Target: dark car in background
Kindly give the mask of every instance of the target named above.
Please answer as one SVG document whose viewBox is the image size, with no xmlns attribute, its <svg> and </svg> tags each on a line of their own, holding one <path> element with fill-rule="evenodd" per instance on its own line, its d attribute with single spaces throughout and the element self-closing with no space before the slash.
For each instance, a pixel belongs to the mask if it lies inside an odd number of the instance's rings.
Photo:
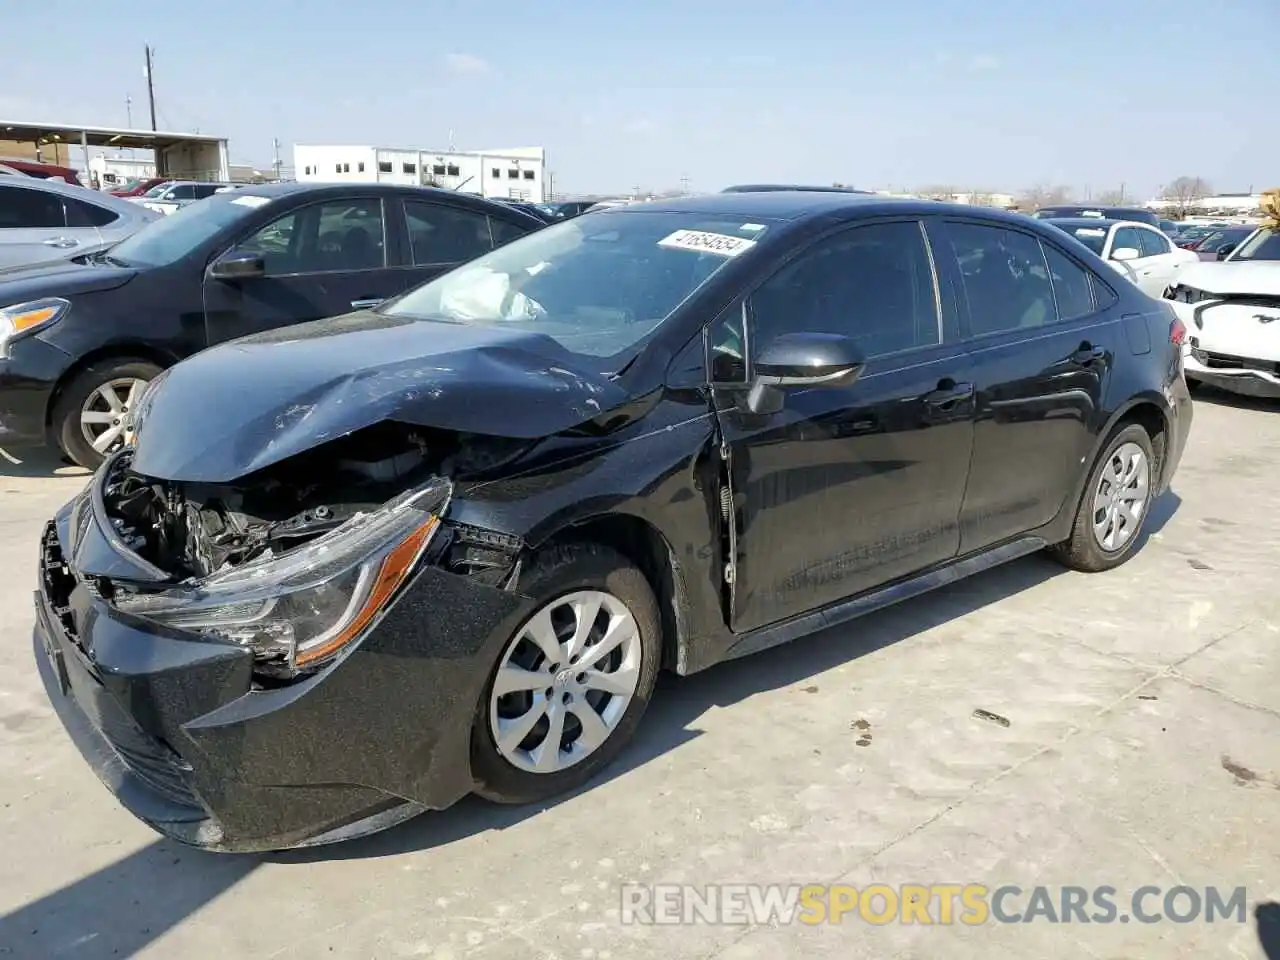
<svg viewBox="0 0 1280 960">
<path fill-rule="evenodd" d="M 553 219 L 557 220 L 570 219 L 584 213 L 595 205 L 599 201 L 593 200 L 572 200 L 568 201 L 556 201 L 542 205 L 551 213 Z"/>
<path fill-rule="evenodd" d="M 522 200 L 502 198 L 488 198 L 492 201 L 522 212 L 536 218 L 544 223 L 549 223 L 557 219 L 554 213 L 548 205 Z"/>
<path fill-rule="evenodd" d="M 82 465 L 94 466 L 130 437 L 129 417 L 144 389 L 162 370 L 212 344 L 283 326 L 345 313 L 382 302 L 465 261 L 541 227 L 544 222 L 515 209 L 451 191 L 375 184 L 320 186 L 290 183 L 249 187 L 208 197 L 151 223 L 107 251 L 54 264 L 0 273 L 0 447 L 49 442 Z M 216 411 L 211 410 L 190 428 L 201 433 Z M 228 392 L 224 403 L 238 403 L 240 398 Z"/>
<path fill-rule="evenodd" d="M 722 193 L 753 193 L 776 192 L 805 192 L 840 193 L 870 195 L 868 191 L 859 190 L 851 187 L 835 186 L 780 184 L 741 184 L 725 187 Z"/>
<path fill-rule="evenodd" d="M 34 653 L 50 700 L 87 759 L 126 808 L 167 836 L 227 852 L 272 849 L 358 836 L 475 793 L 502 803 L 538 803 L 582 785 L 619 754 L 640 724 L 661 668 L 684 675 L 821 630 L 1043 548 L 1077 571 L 1106 571 L 1135 555 L 1150 508 L 1177 470 L 1192 417 L 1180 356 L 1185 331 L 1167 302 L 1148 298 L 1066 234 L 1029 218 L 948 204 L 813 192 L 711 195 L 628 206 L 550 225 L 369 311 L 254 336 L 202 352 L 158 377 L 137 412 L 135 445 L 114 455 L 47 527 L 40 545 Z"/>
<path fill-rule="evenodd" d="M 1048 206 L 1041 208 L 1032 213 L 1032 218 L 1043 219 L 1070 219 L 1086 217 L 1093 217 L 1116 221 L 1142 222 L 1161 229 L 1161 218 L 1151 210 L 1140 207 L 1118 206 L 1097 206 L 1073 204 Z"/>
<path fill-rule="evenodd" d="M 1246 226 L 1229 226 L 1218 228 L 1201 237 L 1192 245 L 1186 248 L 1194 251 L 1202 261 L 1224 260 L 1237 246 L 1255 232 L 1256 226 L 1248 225 Z"/>
</svg>

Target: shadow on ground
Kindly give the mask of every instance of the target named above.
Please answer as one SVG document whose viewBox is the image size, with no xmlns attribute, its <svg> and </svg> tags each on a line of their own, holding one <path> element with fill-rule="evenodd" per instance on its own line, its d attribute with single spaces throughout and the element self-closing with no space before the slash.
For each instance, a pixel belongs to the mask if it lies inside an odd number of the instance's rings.
<svg viewBox="0 0 1280 960">
<path fill-rule="evenodd" d="M 1197 403 L 1204 402 L 1231 408 L 1267 412 L 1280 411 L 1280 398 L 1268 398 L 1252 397 L 1223 390 L 1208 384 L 1201 384 L 1195 391 L 1194 396 Z"/>
<path fill-rule="evenodd" d="M 88 476 L 90 471 L 72 463 L 53 450 L 44 448 L 29 450 L 10 451 L 0 448 L 0 477 L 45 478 L 59 476 Z"/>
<path fill-rule="evenodd" d="M 933 593 L 748 658 L 725 663 L 685 679 L 663 675 L 634 743 L 609 770 L 579 791 L 539 807 L 500 807 L 470 797 L 447 811 L 429 813 L 384 833 L 336 845 L 260 856 L 207 854 L 162 840 L 0 918 L 0 957 L 131 956 L 223 893 L 264 863 L 302 863 L 384 857 L 436 848 L 479 833 L 509 828 L 594 787 L 627 773 L 699 736 L 696 721 L 711 708 L 731 705 L 759 693 L 792 685 L 1036 586 L 1065 572 L 1055 561 L 1040 553 L 961 581 Z M 1275 903 L 1258 907 L 1258 926 L 1269 960 L 1280 960 Z M 1158 533 L 1182 503 L 1172 492 L 1153 505 L 1146 533 Z"/>
<path fill-rule="evenodd" d="M 1258 939 L 1267 960 L 1280 960 L 1280 903 L 1272 902 L 1265 902 L 1258 905 L 1255 909 L 1256 926 Z"/>
</svg>

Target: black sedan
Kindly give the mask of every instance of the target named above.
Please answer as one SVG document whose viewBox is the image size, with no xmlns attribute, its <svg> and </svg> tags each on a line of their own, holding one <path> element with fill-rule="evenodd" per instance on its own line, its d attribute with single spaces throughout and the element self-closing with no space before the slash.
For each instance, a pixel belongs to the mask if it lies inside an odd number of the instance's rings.
<svg viewBox="0 0 1280 960">
<path fill-rule="evenodd" d="M 545 225 L 545 219 L 453 191 L 374 184 L 320 186 L 291 183 L 249 187 L 204 199 L 154 223 L 104 253 L 50 265 L 0 273 L 0 448 L 50 442 L 83 466 L 94 466 L 128 439 L 128 414 L 147 385 L 160 371 L 210 345 L 245 335 L 375 305 L 457 265 Z M 207 429 L 203 415 L 191 424 L 197 432 Z"/>
<path fill-rule="evenodd" d="M 949 205 L 824 192 L 714 195 L 621 208 L 551 225 L 369 311 L 257 335 L 198 354 L 155 379 L 136 413 L 134 443 L 103 464 L 85 491 L 50 521 L 40 546 L 34 653 L 50 699 L 88 760 L 125 807 L 163 833 L 202 847 L 240 852 L 337 841 L 476 794 L 503 803 L 535 803 L 580 786 L 614 758 L 638 729 L 661 668 L 683 675 L 811 633 L 1045 547 L 1074 570 L 1106 571 L 1134 555 L 1153 501 L 1171 483 L 1192 417 L 1180 359 L 1185 330 L 1166 302 L 1150 299 L 1064 233 L 1025 217 Z"/>
</svg>

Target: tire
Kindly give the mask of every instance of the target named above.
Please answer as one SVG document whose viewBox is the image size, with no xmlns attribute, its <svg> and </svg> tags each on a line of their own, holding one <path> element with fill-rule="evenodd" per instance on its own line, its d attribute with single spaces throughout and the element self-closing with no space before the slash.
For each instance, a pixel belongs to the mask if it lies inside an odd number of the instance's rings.
<svg viewBox="0 0 1280 960">
<path fill-rule="evenodd" d="M 51 424 L 53 435 L 62 451 L 76 463 L 90 469 L 96 468 L 105 458 L 105 454 L 97 451 L 85 436 L 81 423 L 81 414 L 86 402 L 99 389 L 115 380 L 133 379 L 150 382 L 162 371 L 160 367 L 143 359 L 126 357 L 106 359 L 90 365 L 73 377 L 60 392 L 51 415 Z"/>
<path fill-rule="evenodd" d="M 1114 568 L 1128 560 L 1141 540 L 1157 480 L 1154 472 L 1156 464 L 1151 438 L 1143 427 L 1137 424 L 1129 424 L 1116 431 L 1107 442 L 1092 468 L 1078 507 L 1069 538 L 1050 548 L 1050 553 L 1067 567 L 1082 572 L 1098 572 Z M 1137 522 L 1123 542 L 1110 549 L 1104 548 L 1095 532 L 1095 498 L 1099 495 L 1104 473 L 1112 469 L 1111 465 L 1118 452 L 1129 444 L 1137 447 L 1145 457 L 1146 493 Z"/>
<path fill-rule="evenodd" d="M 521 578 L 520 590 L 537 600 L 530 614 L 511 637 L 507 638 L 491 671 L 476 709 L 471 738 L 472 770 L 477 794 L 493 802 L 512 805 L 539 802 L 579 788 L 617 757 L 632 737 L 648 705 L 656 681 L 662 650 L 661 616 L 653 590 L 642 572 L 618 552 L 599 544 L 577 543 L 553 547 L 538 555 Z M 629 701 L 616 701 L 619 714 L 603 739 L 580 759 L 550 772 L 537 772 L 517 764 L 500 750 L 493 726 L 505 710 L 519 718 L 544 705 L 535 725 L 520 743 L 536 742 L 541 729 L 546 744 L 552 739 L 545 732 L 554 708 L 562 711 L 569 750 L 555 749 L 555 762 L 578 748 L 587 731 L 576 718 L 582 709 L 597 711 L 581 692 L 583 687 L 561 695 L 560 678 L 574 670 L 552 671 L 542 653 L 546 648 L 526 640 L 535 621 L 550 606 L 556 615 L 564 615 L 569 605 L 556 605 L 582 591 L 601 591 L 614 599 L 632 616 L 638 637 L 617 647 L 620 656 L 617 676 L 622 676 L 624 650 L 640 662 L 632 665 L 637 678 Z M 500 671 L 518 661 L 526 668 L 545 672 L 549 686 L 543 691 L 520 691 L 495 701 L 492 693 Z M 538 751 L 516 748 L 513 752 L 532 763 Z M 610 623 L 626 621 L 613 611 L 602 606 Z M 598 665 L 608 668 L 615 655 L 611 651 Z M 573 706 L 556 707 L 564 695 Z M 598 716 L 608 716 L 610 697 Z M 599 626 L 591 634 L 599 645 Z"/>
</svg>

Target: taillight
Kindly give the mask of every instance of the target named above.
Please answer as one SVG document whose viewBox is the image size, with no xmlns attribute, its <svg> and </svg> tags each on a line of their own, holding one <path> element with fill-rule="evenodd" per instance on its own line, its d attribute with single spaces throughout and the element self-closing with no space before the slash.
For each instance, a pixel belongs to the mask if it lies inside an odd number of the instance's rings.
<svg viewBox="0 0 1280 960">
<path fill-rule="evenodd" d="M 1171 344 L 1176 346 L 1180 346 L 1184 343 L 1187 334 L 1187 330 L 1180 318 L 1175 317 L 1172 322 L 1169 335 Z"/>
</svg>

